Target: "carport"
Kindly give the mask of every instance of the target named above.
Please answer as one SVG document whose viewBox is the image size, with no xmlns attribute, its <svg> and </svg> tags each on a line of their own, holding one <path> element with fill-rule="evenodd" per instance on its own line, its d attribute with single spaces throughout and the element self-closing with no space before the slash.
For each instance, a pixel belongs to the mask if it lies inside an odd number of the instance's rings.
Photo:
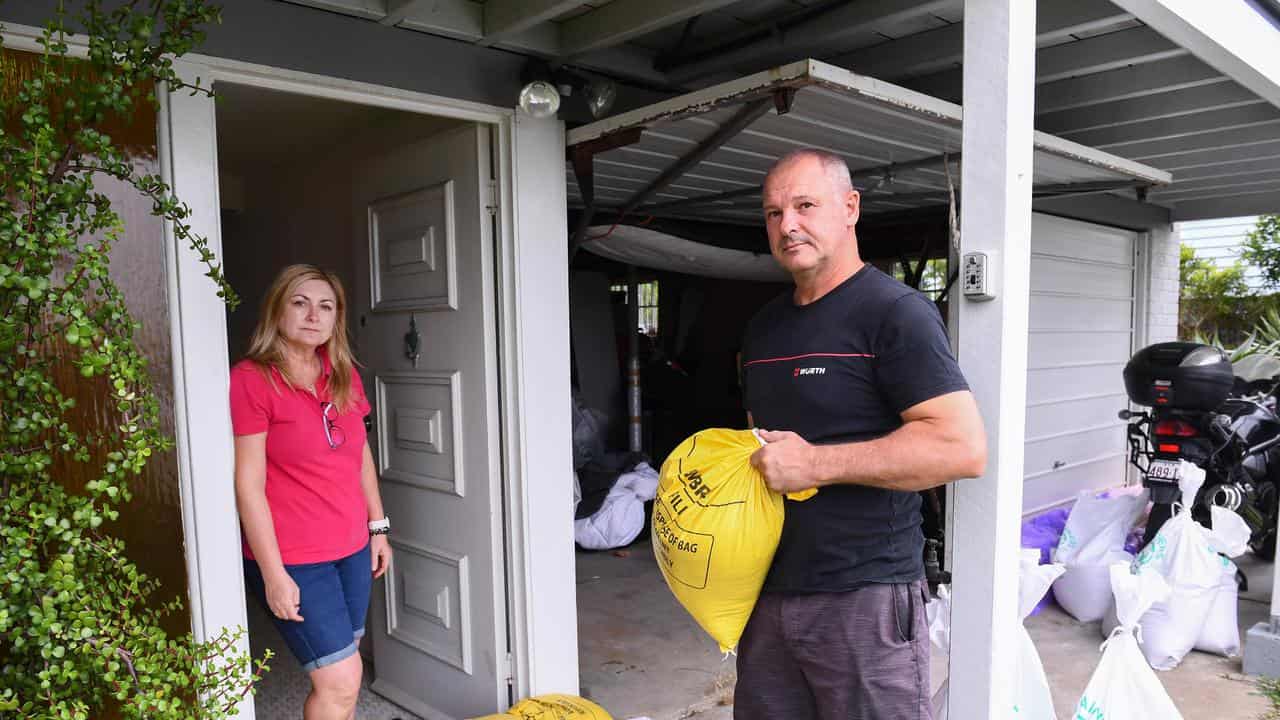
<svg viewBox="0 0 1280 720">
<path fill-rule="evenodd" d="M 985 202 L 980 196 L 964 194 L 962 109 L 955 104 L 821 62 L 806 59 L 737 79 L 570 130 L 567 137 L 569 202 L 581 208 L 571 241 L 571 253 L 616 227 L 660 217 L 752 226 L 760 223 L 760 182 L 774 159 L 797 147 L 817 146 L 844 156 L 863 195 L 864 216 L 910 215 L 950 208 L 951 227 L 932 251 L 950 255 L 953 269 L 968 252 L 986 253 L 994 269 L 1002 257 L 1007 271 L 993 273 L 995 302 L 956 301 L 950 304 L 952 337 L 989 423 L 1002 404 L 1022 405 L 1026 384 L 1003 382 L 1004 377 L 1026 377 L 1029 276 L 1033 275 L 1031 226 L 1010 235 L 1006 245 L 991 235 L 967 241 L 955 219 L 960 207 Z M 1029 190 L 1037 198 L 1075 198 L 1116 192 L 1140 198 L 1172 181 L 1169 173 L 1038 131 L 1031 138 Z M 999 488 L 1014 523 L 1023 514 L 1021 458 L 985 478 L 956 484 L 948 492 L 948 566 L 954 568 L 957 597 L 996 586 L 997 565 L 980 557 L 992 550 L 991 539 L 975 529 L 1000 524 L 977 504 L 972 505 L 976 517 L 964 517 L 966 504 Z M 984 332 L 982 314 L 1002 305 L 1022 318 L 1020 359 L 991 356 L 986 340 L 968 341 Z M 1003 417 L 1001 439 L 1023 445 L 1024 419 L 1020 411 Z M 984 638 L 995 638 L 1001 622 L 991 617 L 993 602 L 982 602 L 982 613 L 991 626 L 982 630 L 977 617 L 960 623 Z M 1105 245 L 1109 238 L 1090 238 L 1075 230 L 1103 267 L 1113 253 Z M 1116 471 L 1111 484 L 1123 481 L 1123 460 L 1117 455 L 1107 468 Z M 1059 219 L 1037 217 L 1034 233 L 1046 233 Z M 1128 354 L 1131 337 L 1126 316 L 1121 357 Z M 1072 497 L 1076 489 L 1066 481 L 1055 501 Z M 993 440 L 992 457 L 999 451 L 1001 441 Z M 990 372 L 1006 362 L 1002 375 Z M 1134 247 L 1124 245 L 1119 260 Z"/>
</svg>

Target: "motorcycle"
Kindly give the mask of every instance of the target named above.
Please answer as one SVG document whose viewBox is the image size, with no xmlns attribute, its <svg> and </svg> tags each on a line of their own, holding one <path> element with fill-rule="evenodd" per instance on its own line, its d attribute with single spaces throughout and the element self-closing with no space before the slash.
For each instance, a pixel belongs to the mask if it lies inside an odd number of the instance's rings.
<svg viewBox="0 0 1280 720">
<path fill-rule="evenodd" d="M 1238 379 L 1224 351 L 1196 343 L 1176 342 L 1151 345 L 1135 354 L 1124 370 L 1125 387 L 1131 402 L 1151 409 L 1139 411 L 1121 410 L 1119 416 L 1128 423 L 1129 462 L 1141 472 L 1143 485 L 1149 490 L 1153 504 L 1141 545 L 1145 548 L 1172 514 L 1174 503 L 1185 502 L 1178 487 L 1184 460 L 1206 470 L 1206 482 L 1189 504 L 1195 520 L 1210 527 L 1210 506 L 1219 506 L 1238 513 L 1251 528 L 1250 550 L 1263 559 L 1275 558 L 1278 487 L 1280 480 L 1280 419 L 1276 412 L 1276 382 L 1258 384 L 1260 379 Z"/>
</svg>

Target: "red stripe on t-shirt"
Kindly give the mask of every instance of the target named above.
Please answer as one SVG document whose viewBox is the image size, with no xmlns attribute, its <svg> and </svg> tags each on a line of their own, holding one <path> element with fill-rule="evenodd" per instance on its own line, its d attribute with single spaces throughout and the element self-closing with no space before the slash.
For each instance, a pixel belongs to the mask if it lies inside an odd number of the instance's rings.
<svg viewBox="0 0 1280 720">
<path fill-rule="evenodd" d="M 863 353 L 811 353 L 787 357 L 770 358 L 754 360 L 744 363 L 744 367 L 756 364 L 767 363 L 783 362 L 816 357 L 843 358 L 864 358 L 873 359 L 876 355 Z"/>
</svg>

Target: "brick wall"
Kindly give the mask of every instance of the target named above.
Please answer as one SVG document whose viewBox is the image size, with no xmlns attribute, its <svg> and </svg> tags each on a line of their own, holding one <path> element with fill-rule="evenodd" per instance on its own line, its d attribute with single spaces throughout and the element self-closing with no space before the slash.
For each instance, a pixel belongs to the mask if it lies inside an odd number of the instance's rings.
<svg viewBox="0 0 1280 720">
<path fill-rule="evenodd" d="M 1148 333 L 1147 344 L 1177 339 L 1178 325 L 1179 278 L 1179 234 L 1172 226 L 1153 228 L 1150 234 L 1150 246 L 1149 259 L 1151 272 L 1148 299 L 1148 310 L 1147 323 Z"/>
</svg>

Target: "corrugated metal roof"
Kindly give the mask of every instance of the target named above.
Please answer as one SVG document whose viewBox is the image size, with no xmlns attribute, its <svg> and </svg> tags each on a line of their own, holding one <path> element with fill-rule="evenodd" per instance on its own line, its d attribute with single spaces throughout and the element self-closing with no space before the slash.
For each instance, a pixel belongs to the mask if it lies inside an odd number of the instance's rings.
<svg viewBox="0 0 1280 720">
<path fill-rule="evenodd" d="M 595 153 L 594 180 L 597 208 L 622 208 L 661 174 L 709 138 L 748 102 L 767 99 L 783 88 L 796 91 L 790 111 L 780 116 L 773 109 L 758 118 L 644 203 L 641 207 L 734 191 L 743 193 L 730 199 L 653 212 L 670 216 L 693 215 L 700 219 L 755 223 L 760 220 L 758 187 L 773 160 L 791 150 L 808 146 L 824 148 L 845 157 L 864 196 L 864 210 L 869 213 L 915 208 L 945 203 L 948 184 L 942 156 L 958 156 L 961 149 L 961 106 L 811 59 L 741 78 L 573 129 L 566 140 L 570 147 L 603 142 L 620 132 L 643 128 L 639 142 Z M 1034 185 L 1047 188 L 1086 183 L 1130 183 L 1155 186 L 1171 182 L 1169 173 L 1038 131 L 1035 135 Z M 570 166 L 569 201 L 581 207 L 582 197 Z M 893 165 L 933 160 L 937 162 L 905 169 L 893 169 Z M 857 172 L 889 167 L 888 172 L 859 178 Z M 959 184 L 959 164 L 952 158 L 951 176 Z"/>
</svg>

